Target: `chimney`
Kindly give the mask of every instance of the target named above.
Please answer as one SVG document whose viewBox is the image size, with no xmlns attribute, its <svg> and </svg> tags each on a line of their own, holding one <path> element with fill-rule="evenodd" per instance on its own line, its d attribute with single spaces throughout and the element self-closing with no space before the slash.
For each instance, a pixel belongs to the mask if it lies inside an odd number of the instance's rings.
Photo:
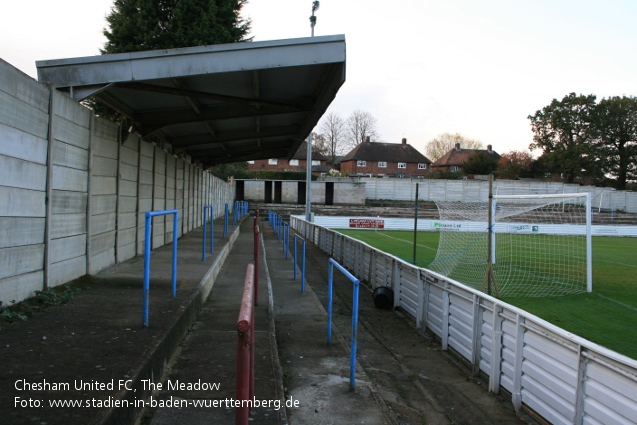
<svg viewBox="0 0 637 425">
<path fill-rule="evenodd" d="M 406 138 L 402 138 L 402 144 L 405 145 L 407 144 L 407 140 Z"/>
<path fill-rule="evenodd" d="M 456 151 L 460 151 L 460 143 L 456 143 L 455 146 Z"/>
<path fill-rule="evenodd" d="M 488 153 L 492 153 L 492 145 L 490 144 L 488 145 L 487 146 L 487 151 Z"/>
</svg>

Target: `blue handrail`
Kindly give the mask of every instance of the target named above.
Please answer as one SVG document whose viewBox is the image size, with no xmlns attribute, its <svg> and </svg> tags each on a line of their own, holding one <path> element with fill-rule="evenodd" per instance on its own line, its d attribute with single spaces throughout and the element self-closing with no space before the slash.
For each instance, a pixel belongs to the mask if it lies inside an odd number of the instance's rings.
<svg viewBox="0 0 637 425">
<path fill-rule="evenodd" d="M 144 249 L 143 304 L 143 326 L 148 328 L 149 318 L 149 301 L 150 279 L 150 258 L 152 229 L 152 217 L 166 215 L 174 214 L 173 223 L 173 239 L 172 262 L 172 297 L 176 297 L 176 282 L 177 262 L 178 216 L 179 210 L 164 210 L 162 211 L 153 211 L 145 213 L 145 232 Z"/>
<path fill-rule="evenodd" d="M 208 206 L 203 206 L 203 233 L 202 256 L 202 261 L 205 261 L 206 257 L 206 238 L 207 214 L 210 210 L 211 225 L 210 234 L 210 253 L 214 252 L 214 210 L 212 205 Z"/>
<path fill-rule="evenodd" d="M 225 206 L 224 225 L 224 231 L 223 236 L 225 239 L 228 233 L 228 220 L 229 210 L 228 203 L 226 203 Z"/>
<path fill-rule="evenodd" d="M 328 320 L 327 339 L 328 345 L 331 341 L 332 327 L 333 273 L 333 268 L 335 267 L 353 283 L 353 296 L 352 319 L 352 331 L 350 357 L 350 383 L 349 388 L 352 393 L 355 389 L 356 363 L 356 348 L 357 333 L 358 311 L 358 304 L 360 280 L 355 277 L 332 258 L 330 258 L 328 264 Z"/>
<path fill-rule="evenodd" d="M 293 274 L 293 280 L 296 280 L 297 276 L 297 238 L 302 241 L 302 265 L 301 288 L 301 292 L 304 292 L 305 285 L 306 257 L 306 240 L 295 233 L 293 242 L 294 246 L 293 253 L 294 251 L 293 267 L 294 265 Z"/>
</svg>

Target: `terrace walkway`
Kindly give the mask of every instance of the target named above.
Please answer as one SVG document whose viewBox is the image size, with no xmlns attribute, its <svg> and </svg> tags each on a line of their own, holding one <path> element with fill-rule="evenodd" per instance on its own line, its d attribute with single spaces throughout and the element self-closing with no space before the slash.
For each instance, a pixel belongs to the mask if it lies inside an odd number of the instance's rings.
<svg viewBox="0 0 637 425">
<path fill-rule="evenodd" d="M 141 309 L 143 261 L 140 257 L 109 269 L 85 283 L 82 292 L 66 305 L 49 308 L 26 321 L 13 324 L 0 331 L 0 361 L 4 365 L 0 377 L 0 409 L 3 413 L 2 424 L 132 424 L 142 412 L 142 423 L 159 424 L 188 423 L 234 424 L 234 410 L 223 407 L 194 407 L 194 400 L 221 400 L 234 397 L 236 324 L 246 265 L 252 258 L 253 237 L 251 217 L 224 240 L 219 224 L 215 231 L 215 253 L 201 262 L 201 228 L 179 238 L 178 290 L 176 299 L 170 297 L 170 244 L 152 252 L 150 327 L 143 330 Z M 521 422 L 506 399 L 489 394 L 471 375 L 438 348 L 437 343 L 417 333 L 407 320 L 390 311 L 374 309 L 371 295 L 363 290 L 360 299 L 359 347 L 356 392 L 348 392 L 351 282 L 335 274 L 334 320 L 336 330 L 331 345 L 325 344 L 326 314 L 324 309 L 328 259 L 316 247 L 308 246 L 307 290 L 301 294 L 299 279 L 293 281 L 292 258 L 285 259 L 281 244 L 266 221 L 262 221 L 262 247 L 258 304 L 256 310 L 256 398 L 270 402 L 270 406 L 253 409 L 253 424 L 416 424 L 425 423 L 508 424 Z M 50 400 L 82 401 L 83 407 L 49 407 Z M 115 406 L 152 400 L 156 407 L 147 404 L 147 409 Z M 276 408 L 275 401 L 293 400 L 291 409 Z M 197 384 L 217 383 L 219 387 L 204 392 Z M 19 407 L 24 403 L 38 404 L 42 407 Z M 170 400 L 178 402 L 179 407 L 166 406 Z M 205 303 L 204 296 L 211 287 L 211 295 Z M 76 383 L 85 385 L 76 391 Z M 158 372 L 168 366 L 163 376 Z"/>
</svg>

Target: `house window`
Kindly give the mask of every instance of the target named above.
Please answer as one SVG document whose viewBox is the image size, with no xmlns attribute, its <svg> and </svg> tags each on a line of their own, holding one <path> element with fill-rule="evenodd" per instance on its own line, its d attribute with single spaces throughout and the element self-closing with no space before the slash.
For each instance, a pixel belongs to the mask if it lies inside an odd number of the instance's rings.
<svg viewBox="0 0 637 425">
<path fill-rule="evenodd" d="M 249 164 L 255 164 L 255 161 L 253 160 L 249 161 L 246 162 Z"/>
<path fill-rule="evenodd" d="M 401 169 L 406 169 L 406 163 L 402 162 L 399 162 L 398 164 L 398 168 Z"/>
<path fill-rule="evenodd" d="M 320 166 L 321 164 L 320 165 L 320 160 L 312 160 L 312 166 Z"/>
<path fill-rule="evenodd" d="M 299 166 L 299 160 L 297 159 L 292 159 L 289 161 L 289 165 L 292 166 Z"/>
<path fill-rule="evenodd" d="M 269 159 L 268 162 L 269 165 L 277 165 L 278 163 L 278 159 L 274 158 L 273 159 Z"/>
<path fill-rule="evenodd" d="M 386 168 L 387 166 L 387 162 L 383 161 L 379 161 L 378 163 L 378 167 L 381 168 Z"/>
<path fill-rule="evenodd" d="M 450 170 L 451 172 L 455 172 L 458 171 L 458 166 L 450 166 Z"/>
<path fill-rule="evenodd" d="M 426 168 L 426 164 L 424 163 L 418 163 L 418 169 L 421 170 L 425 170 Z"/>
<path fill-rule="evenodd" d="M 357 162 L 357 166 L 360 167 L 366 167 L 366 161 L 364 160 L 358 160 Z"/>
</svg>

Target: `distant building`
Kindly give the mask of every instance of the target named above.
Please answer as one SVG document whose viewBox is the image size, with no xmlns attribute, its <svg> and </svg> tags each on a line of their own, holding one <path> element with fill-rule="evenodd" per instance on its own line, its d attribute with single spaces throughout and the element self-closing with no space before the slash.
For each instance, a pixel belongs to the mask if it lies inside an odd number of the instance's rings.
<svg viewBox="0 0 637 425">
<path fill-rule="evenodd" d="M 487 150 L 471 149 L 462 149 L 460 143 L 456 143 L 455 147 L 449 151 L 431 165 L 432 171 L 449 171 L 453 172 L 458 171 L 463 171 L 463 164 L 472 156 L 480 152 L 486 153 L 489 158 L 496 162 L 500 159 L 500 155 L 492 150 L 492 145 L 487 145 Z"/>
<path fill-rule="evenodd" d="M 391 143 L 376 143 L 370 142 L 368 138 L 365 142 L 358 145 L 340 160 L 340 172 L 346 174 L 365 174 L 380 177 L 394 177 L 403 178 L 415 176 L 425 176 L 428 172 L 432 162 L 411 145 L 407 144 L 407 139 L 403 138 L 401 144 Z"/>
<path fill-rule="evenodd" d="M 305 140 L 291 158 L 274 158 L 248 161 L 248 171 L 254 171 L 274 170 L 281 171 L 307 171 L 307 143 Z M 331 168 L 327 163 L 327 158 L 319 152 L 313 149 L 312 156 L 312 174 L 319 176 L 324 173 L 328 172 Z"/>
</svg>

